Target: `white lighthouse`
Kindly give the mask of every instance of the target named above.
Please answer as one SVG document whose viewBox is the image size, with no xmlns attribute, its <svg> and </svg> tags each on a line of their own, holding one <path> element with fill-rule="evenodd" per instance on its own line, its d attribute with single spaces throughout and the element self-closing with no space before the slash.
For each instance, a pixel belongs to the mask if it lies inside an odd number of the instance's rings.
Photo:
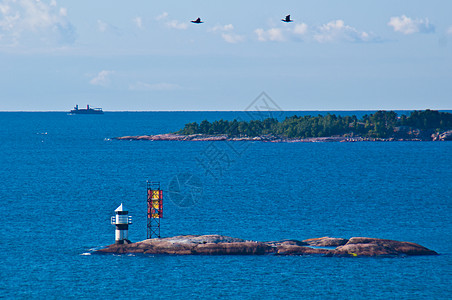
<svg viewBox="0 0 452 300">
<path fill-rule="evenodd" d="M 111 216 L 111 224 L 116 225 L 115 238 L 115 244 L 126 244 L 131 242 L 128 239 L 128 225 L 133 223 L 132 222 L 132 217 L 128 215 L 128 211 L 125 210 L 122 203 L 121 204 L 115 211 L 115 216 Z"/>
</svg>

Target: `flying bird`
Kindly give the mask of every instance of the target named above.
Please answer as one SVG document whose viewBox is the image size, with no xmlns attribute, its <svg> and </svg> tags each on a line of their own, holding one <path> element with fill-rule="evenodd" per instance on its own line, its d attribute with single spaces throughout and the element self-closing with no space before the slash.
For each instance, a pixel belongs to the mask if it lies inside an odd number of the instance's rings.
<svg viewBox="0 0 452 300">
<path fill-rule="evenodd" d="M 282 19 L 280 20 L 287 23 L 292 22 L 294 21 L 290 19 L 290 15 L 288 15 L 284 18 L 286 19 Z"/>
<path fill-rule="evenodd" d="M 203 23 L 200 18 L 197 18 L 197 19 L 193 21 L 193 20 L 190 22 L 197 24 Z"/>
</svg>

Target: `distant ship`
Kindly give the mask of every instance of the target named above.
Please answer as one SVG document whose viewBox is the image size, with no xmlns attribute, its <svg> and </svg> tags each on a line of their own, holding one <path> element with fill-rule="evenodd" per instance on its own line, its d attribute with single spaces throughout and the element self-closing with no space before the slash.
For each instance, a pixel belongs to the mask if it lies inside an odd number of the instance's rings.
<svg viewBox="0 0 452 300">
<path fill-rule="evenodd" d="M 79 109 L 78 105 L 76 105 L 73 110 L 70 111 L 70 114 L 103 114 L 102 108 L 90 108 L 88 104 L 86 108 L 87 109 Z"/>
</svg>

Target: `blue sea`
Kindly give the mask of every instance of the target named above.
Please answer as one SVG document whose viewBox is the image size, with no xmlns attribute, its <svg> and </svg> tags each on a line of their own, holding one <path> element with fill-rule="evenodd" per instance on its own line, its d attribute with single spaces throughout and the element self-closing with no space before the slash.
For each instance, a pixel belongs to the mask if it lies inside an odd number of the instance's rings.
<svg viewBox="0 0 452 300">
<path fill-rule="evenodd" d="M 0 189 L 2 232 L 0 247 L 0 298 L 165 298 L 221 298 L 416 299 L 451 299 L 452 289 L 452 142 L 397 142 L 309 143 L 118 141 L 112 137 L 175 132 L 188 122 L 219 119 L 252 118 L 247 112 L 108 112 L 103 115 L 68 115 L 62 112 L 1 112 L 0 117 Z M 164 195 L 164 217 L 161 221 L 162 237 L 186 234 L 218 234 L 253 240 L 303 239 L 326 236 L 349 238 L 357 235 L 415 242 L 437 251 L 439 256 L 387 258 L 333 258 L 313 256 L 164 256 L 96 255 L 92 252 L 114 242 L 114 227 L 109 223 L 114 211 L 122 202 L 134 219 L 128 230 L 130 241 L 146 239 L 146 180 L 160 182 Z M 285 112 L 281 117 L 297 114 L 318 114 L 318 112 Z M 351 114 L 362 115 L 369 112 L 334 112 L 343 115 Z"/>
</svg>

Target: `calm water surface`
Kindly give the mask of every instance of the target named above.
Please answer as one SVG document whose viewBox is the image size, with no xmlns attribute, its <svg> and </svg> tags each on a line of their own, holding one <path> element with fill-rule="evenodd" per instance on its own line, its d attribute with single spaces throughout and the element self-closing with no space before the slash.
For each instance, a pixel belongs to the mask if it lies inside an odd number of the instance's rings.
<svg viewBox="0 0 452 300">
<path fill-rule="evenodd" d="M 452 260 L 452 142 L 338 143 L 239 143 L 114 141 L 109 139 L 116 136 L 164 133 L 179 130 L 186 122 L 222 119 L 247 118 L 246 114 L 234 112 L 200 112 L 110 113 L 100 116 L 70 116 L 64 113 L 0 113 L 0 199 L 2 206 L 3 235 L 0 245 L 1 266 L 0 297 L 41 298 L 97 298 L 101 297 L 204 298 L 220 297 L 237 298 L 364 298 L 445 299 L 451 296 Z M 122 201 L 135 221 L 130 227 L 130 240 L 137 241 L 146 237 L 146 180 L 160 181 L 166 192 L 162 236 L 185 234 L 220 234 L 254 240 L 301 239 L 324 236 L 344 237 L 367 236 L 416 242 L 439 252 L 441 256 L 397 258 L 355 258 L 227 256 L 211 257 L 81 255 L 114 242 L 114 226 L 110 225 L 110 216 Z M 174 178 L 196 178 L 195 188 L 182 184 L 180 197 L 170 196 Z"/>
</svg>

